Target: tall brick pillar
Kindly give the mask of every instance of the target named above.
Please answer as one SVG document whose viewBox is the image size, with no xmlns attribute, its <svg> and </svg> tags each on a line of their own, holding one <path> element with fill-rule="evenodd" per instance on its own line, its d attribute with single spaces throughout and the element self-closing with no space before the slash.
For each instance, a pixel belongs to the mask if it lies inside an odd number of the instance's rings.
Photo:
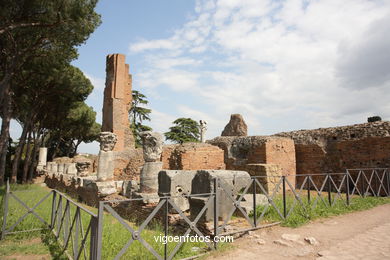
<svg viewBox="0 0 390 260">
<path fill-rule="evenodd" d="M 125 55 L 121 54 L 109 54 L 106 59 L 106 84 L 104 92 L 103 114 L 102 131 L 107 131 L 112 132 L 117 135 L 117 142 L 113 150 L 119 152 L 134 148 L 134 138 L 130 129 L 130 124 L 128 114 L 128 112 L 131 106 L 132 98 L 132 78 L 130 73 L 129 75 L 129 65 L 125 63 Z"/>
</svg>

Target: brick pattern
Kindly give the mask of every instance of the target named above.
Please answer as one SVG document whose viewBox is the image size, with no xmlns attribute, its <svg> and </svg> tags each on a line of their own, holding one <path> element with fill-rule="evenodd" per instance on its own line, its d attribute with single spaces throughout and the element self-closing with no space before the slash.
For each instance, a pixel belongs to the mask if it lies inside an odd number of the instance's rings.
<svg viewBox="0 0 390 260">
<path fill-rule="evenodd" d="M 287 178 L 294 187 L 295 183 L 295 177 L 296 171 L 295 148 L 294 142 L 291 138 L 281 137 L 259 136 L 250 136 L 246 137 L 218 137 L 208 142 L 215 145 L 224 150 L 225 158 L 226 168 L 230 170 L 242 170 L 247 171 L 247 164 L 270 164 L 277 165 L 280 169 L 280 175 L 292 176 Z"/>
<path fill-rule="evenodd" d="M 163 169 L 178 170 L 199 170 L 203 169 L 214 170 L 221 170 L 226 168 L 224 161 L 224 154 L 223 150 L 215 146 L 207 144 L 197 143 L 187 143 L 182 145 L 168 145 L 164 147 L 162 155 Z"/>
<path fill-rule="evenodd" d="M 121 54 L 112 54 L 107 56 L 106 63 L 106 86 L 104 92 L 103 112 L 102 131 L 107 131 L 115 133 L 118 139 L 113 151 L 124 151 L 134 147 L 134 140 L 130 128 L 130 124 L 128 116 L 128 112 L 131 106 L 132 98 L 132 79 L 129 73 L 129 65 L 125 63 L 125 55 Z"/>
</svg>

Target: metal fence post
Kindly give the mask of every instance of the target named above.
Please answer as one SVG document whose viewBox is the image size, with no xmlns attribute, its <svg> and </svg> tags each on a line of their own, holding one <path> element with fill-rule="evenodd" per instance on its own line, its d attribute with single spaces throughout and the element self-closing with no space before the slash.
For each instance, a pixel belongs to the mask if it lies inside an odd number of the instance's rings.
<svg viewBox="0 0 390 260">
<path fill-rule="evenodd" d="M 361 184 L 362 188 L 362 192 L 361 193 L 362 197 L 365 197 L 365 192 L 366 194 L 365 189 L 364 181 L 365 175 L 364 171 L 365 170 L 361 171 L 362 175 L 362 186 Z"/>
<path fill-rule="evenodd" d="M 286 197 L 286 177 L 284 176 L 282 176 L 282 183 L 283 195 L 282 193 L 283 199 L 283 216 L 285 220 L 287 216 Z"/>
<path fill-rule="evenodd" d="M 311 196 L 311 192 L 310 194 L 311 189 L 310 180 L 310 176 L 306 176 L 307 182 L 307 194 L 308 204 L 310 204 Z"/>
<path fill-rule="evenodd" d="M 349 207 L 350 203 L 349 188 L 349 173 L 347 170 L 346 177 L 346 198 L 347 204 Z"/>
<path fill-rule="evenodd" d="M 103 220 L 104 210 L 103 205 L 104 207 L 104 202 L 100 201 L 99 202 L 98 216 L 97 223 L 97 233 L 96 252 L 96 259 L 99 260 L 101 259 L 102 255 L 101 256 L 102 246 L 102 240 L 103 224 Z"/>
<path fill-rule="evenodd" d="M 98 217 L 91 216 L 91 221 L 90 219 L 91 224 L 91 228 L 90 243 L 90 260 L 96 260 L 97 258 L 97 253 L 98 227 Z"/>
<path fill-rule="evenodd" d="M 372 188 L 373 193 L 374 197 L 378 197 L 379 196 L 379 192 L 380 191 L 376 192 L 376 189 L 378 185 L 377 180 L 377 176 L 378 178 L 376 170 L 372 170 L 371 179 L 371 180 L 374 179 L 374 188 Z"/>
<path fill-rule="evenodd" d="M 331 190 L 331 180 L 330 173 L 327 174 L 328 180 L 328 201 L 330 206 L 332 206 Z"/>
<path fill-rule="evenodd" d="M 256 200 L 256 179 L 254 178 L 251 180 L 253 181 L 252 184 L 253 200 L 253 210 L 254 222 L 254 226 L 257 227 L 257 217 Z"/>
<path fill-rule="evenodd" d="M 216 178 L 214 178 L 214 237 L 218 236 L 218 226 L 219 228 L 218 222 L 219 218 L 218 213 L 219 215 L 218 208 L 218 179 Z M 217 243 L 214 239 L 214 249 L 217 249 Z"/>
<path fill-rule="evenodd" d="M 164 259 L 166 260 L 167 258 L 167 253 L 168 249 L 167 247 L 168 243 L 167 239 L 168 235 L 168 225 L 169 227 L 168 218 L 168 213 L 169 207 L 168 196 L 165 200 L 165 219 L 164 232 L 165 238 L 167 242 L 167 243 L 164 244 Z"/>
<path fill-rule="evenodd" d="M 389 169 L 386 170 L 387 174 L 387 183 L 388 193 L 388 197 L 390 197 L 390 174 Z"/>
<path fill-rule="evenodd" d="M 6 226 L 8 211 L 9 191 L 10 193 L 9 179 L 7 179 L 6 188 L 6 193 L 4 199 L 4 211 L 2 227 L 1 235 L 0 240 L 4 239 L 6 231 Z"/>
<path fill-rule="evenodd" d="M 56 213 L 55 215 L 56 209 L 56 197 L 57 195 L 56 190 L 52 190 L 53 194 L 52 200 L 51 217 L 50 229 L 53 229 L 54 227 L 55 219 Z"/>
</svg>

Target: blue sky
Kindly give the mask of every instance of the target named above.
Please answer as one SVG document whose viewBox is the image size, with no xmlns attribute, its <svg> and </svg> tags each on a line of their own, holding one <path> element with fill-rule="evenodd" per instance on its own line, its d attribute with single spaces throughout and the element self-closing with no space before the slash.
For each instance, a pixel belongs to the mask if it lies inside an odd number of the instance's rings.
<svg viewBox="0 0 390 260">
<path fill-rule="evenodd" d="M 350 0 L 245 0 L 174 0 L 156 1 L 100 0 L 97 9 L 102 16 L 102 24 L 79 50 L 79 59 L 73 63 L 89 77 L 95 88 L 87 101 L 97 113 L 100 123 L 105 75 L 105 58 L 108 53 L 125 53 L 133 79 L 133 89 L 139 90 L 147 96 L 152 110 L 152 120 L 149 125 L 159 132 L 166 132 L 174 119 L 180 117 L 190 117 L 196 120 L 205 119 L 208 123 L 207 139 L 219 136 L 232 113 L 241 113 L 248 124 L 249 135 L 266 135 L 284 131 L 363 123 L 369 116 L 379 115 L 387 121 L 390 117 L 390 46 L 390 1 Z M 98 153 L 98 145 L 94 144 L 80 145 L 80 152 Z M 18 131 L 13 123 L 13 134 Z"/>
</svg>

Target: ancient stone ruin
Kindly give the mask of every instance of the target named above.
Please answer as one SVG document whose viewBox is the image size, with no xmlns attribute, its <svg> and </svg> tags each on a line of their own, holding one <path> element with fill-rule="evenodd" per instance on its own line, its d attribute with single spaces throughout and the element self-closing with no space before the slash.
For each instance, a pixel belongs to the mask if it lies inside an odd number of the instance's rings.
<svg viewBox="0 0 390 260">
<path fill-rule="evenodd" d="M 113 150 L 116 144 L 117 140 L 117 138 L 115 134 L 111 132 L 101 132 L 100 137 L 100 147 L 98 167 L 97 174 L 97 180 L 100 181 L 112 180 L 114 175 L 114 154 L 112 150 Z"/>
<path fill-rule="evenodd" d="M 125 63 L 125 55 L 121 54 L 112 54 L 107 56 L 106 61 L 106 86 L 104 92 L 102 128 L 102 132 L 110 132 L 116 135 L 117 139 L 116 143 L 112 150 L 114 161 L 114 175 L 120 176 L 124 176 L 124 179 L 127 179 L 126 175 L 139 175 L 140 168 L 143 164 L 142 153 L 142 149 L 136 149 L 134 145 L 134 138 L 130 128 L 130 124 L 128 112 L 131 107 L 132 97 L 132 78 L 130 73 L 129 75 L 129 65 Z"/>
<path fill-rule="evenodd" d="M 162 169 L 163 164 L 160 160 L 162 151 L 163 143 L 163 136 L 159 133 L 149 131 L 145 131 L 140 133 L 142 139 L 144 155 L 145 164 L 142 168 L 140 178 L 140 193 L 157 193 L 158 189 L 158 174 Z"/>
<path fill-rule="evenodd" d="M 143 148 L 134 148 L 134 140 L 129 125 L 128 113 L 131 103 L 131 77 L 128 66 L 125 62 L 125 56 L 121 54 L 107 55 L 107 76 L 104 94 L 103 120 L 99 156 L 81 156 L 56 158 L 51 162 L 46 162 L 46 149 L 40 149 L 38 170 L 46 173 L 46 183 L 50 187 L 64 190 L 90 205 L 96 205 L 100 200 L 113 198 L 142 198 L 141 210 L 148 210 L 159 201 L 159 196 L 174 196 L 173 202 L 190 217 L 196 216 L 206 203 L 205 197 L 187 197 L 190 195 L 213 192 L 214 180 L 217 176 L 235 197 L 251 182 L 251 176 L 261 176 L 259 180 L 266 191 L 270 192 L 274 190 L 281 176 L 285 176 L 292 187 L 299 187 L 303 181 L 296 174 L 312 174 L 328 172 L 344 172 L 349 168 L 374 167 L 390 167 L 390 122 L 372 120 L 368 123 L 348 126 L 284 132 L 269 136 L 247 136 L 248 128 L 242 116 L 238 114 L 232 115 L 221 136 L 205 141 L 205 134 L 207 123 L 200 119 L 201 142 L 170 145 L 164 145 L 162 134 L 148 131 L 142 133 Z M 226 197 L 226 193 L 218 193 L 220 198 L 218 208 L 220 220 L 226 219 L 233 206 Z M 260 193 L 244 197 L 241 204 L 248 213 L 252 208 L 253 196 L 258 204 L 265 205 L 269 201 Z M 212 219 L 213 208 L 207 208 L 203 221 Z M 313 181 L 318 181 L 314 176 Z"/>
<path fill-rule="evenodd" d="M 134 147 L 134 138 L 130 129 L 130 124 L 128 114 L 129 109 L 131 108 L 132 94 L 132 78 L 129 72 L 129 65 L 125 63 L 125 56 L 122 54 L 113 54 L 107 56 L 106 65 L 106 85 L 104 93 L 102 129 L 103 132 L 112 132 L 119 138 L 113 150 L 114 151 L 124 151 Z"/>
</svg>

